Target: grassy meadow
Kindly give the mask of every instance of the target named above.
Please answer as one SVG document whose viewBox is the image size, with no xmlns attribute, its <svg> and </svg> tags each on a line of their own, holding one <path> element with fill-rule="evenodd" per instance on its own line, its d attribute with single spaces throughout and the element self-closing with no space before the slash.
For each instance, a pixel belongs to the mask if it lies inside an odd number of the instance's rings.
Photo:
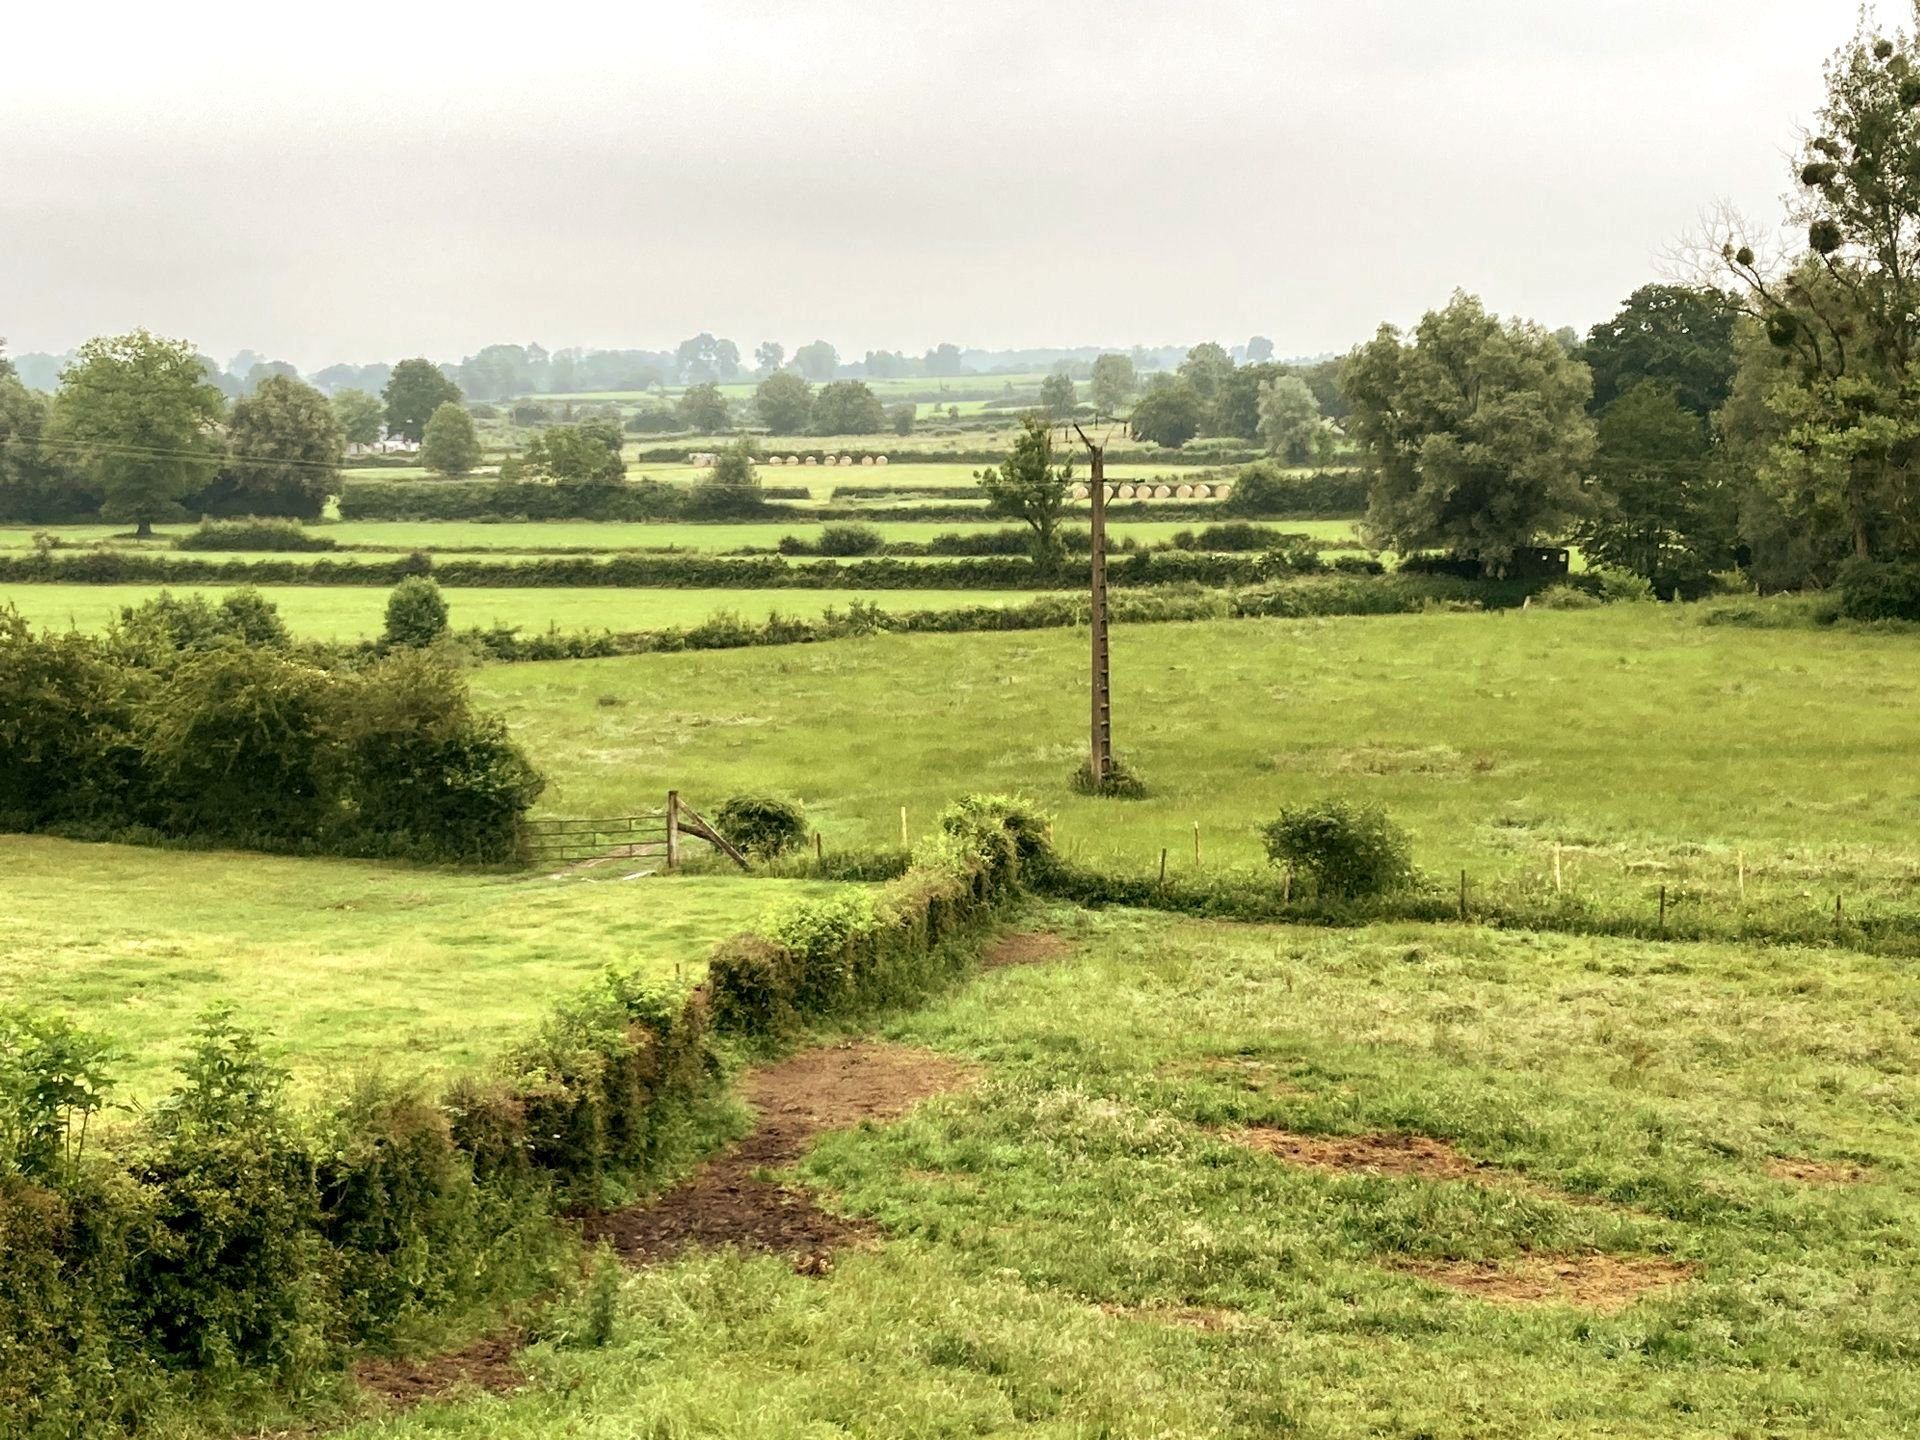
<svg viewBox="0 0 1920 1440">
<path fill-rule="evenodd" d="M 784 898 L 832 888 L 808 882 L 714 875 L 622 881 L 639 863 L 613 863 L 567 876 L 479 874 L 340 860 L 96 846 L 40 837 L 0 836 L 9 942 L 0 953 L 0 994 L 9 1003 L 60 1008 L 115 1038 L 127 1055 L 119 1071 L 131 1097 L 145 1101 L 164 1091 L 196 1015 L 216 1001 L 233 1004 L 238 1022 L 260 1031 L 271 1054 L 293 1065 L 304 1086 L 337 1085 L 350 1072 L 374 1067 L 401 1076 L 468 1069 L 529 1032 L 554 1007 L 610 965 L 636 969 L 664 986 L 697 984 L 711 946 Z"/>
<path fill-rule="evenodd" d="M 1663 884 L 1673 906 L 1733 903 L 1742 855 L 1751 904 L 1831 910 L 1836 889 L 1851 907 L 1912 902 L 1920 873 L 1913 823 L 1920 776 L 1911 765 L 1920 703 L 1920 641 L 1910 635 L 1706 626 L 1691 609 L 1648 605 L 1604 609 L 1121 626 L 1112 639 L 1116 747 L 1152 787 L 1147 800 L 1114 803 L 1073 796 L 1067 783 L 1086 746 L 1086 634 L 1075 631 L 879 637 L 814 646 L 495 667 L 475 675 L 476 690 L 544 760 L 554 782 L 543 805 L 561 813 L 602 810 L 674 784 L 708 793 L 766 789 L 800 797 L 831 843 L 897 842 L 901 806 L 917 824 L 966 790 L 1024 791 L 1057 813 L 1062 847 L 1085 862 L 1132 871 L 1192 866 L 1196 823 L 1203 867 L 1256 865 L 1263 856 L 1255 827 L 1289 803 L 1329 793 L 1382 804 L 1415 834 L 1417 862 L 1449 883 L 1465 867 L 1476 884 L 1548 888 L 1556 844 L 1571 893 L 1650 911 Z"/>
<path fill-rule="evenodd" d="M 561 1305 L 525 1359 L 527 1390 L 429 1405 L 344 1430 L 346 1440 L 481 1437 L 1036 1435 L 1466 1440 L 1529 1437 L 1897 1436 L 1920 1428 L 1920 1266 L 1905 1238 L 1920 1221 L 1920 1104 L 1910 982 L 1877 959 L 1404 927 L 1331 933 L 1053 910 L 1026 917 L 1072 943 L 1065 959 L 992 972 L 885 1033 L 975 1065 L 980 1080 L 893 1123 L 830 1134 L 799 1168 L 831 1208 L 876 1222 L 885 1239 L 841 1252 L 823 1276 L 729 1251 L 701 1252 L 620 1279 L 603 1348 L 586 1343 L 587 1301 Z M 1429 1136 L 1452 1165 L 1396 1173 L 1264 1154 L 1261 1137 Z M 1564 1277 L 1614 1270 L 1640 1279 L 1567 1296 Z"/>
</svg>

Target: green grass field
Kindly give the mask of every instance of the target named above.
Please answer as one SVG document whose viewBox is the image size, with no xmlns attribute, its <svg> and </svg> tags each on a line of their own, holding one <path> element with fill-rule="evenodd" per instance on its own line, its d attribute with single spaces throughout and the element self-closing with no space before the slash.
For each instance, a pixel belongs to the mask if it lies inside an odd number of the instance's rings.
<svg viewBox="0 0 1920 1440">
<path fill-rule="evenodd" d="M 59 1007 L 117 1039 L 128 1056 L 120 1071 L 133 1098 L 150 1099 L 166 1087 L 194 1016 L 211 1003 L 227 1002 L 310 1087 L 371 1066 L 402 1076 L 472 1067 L 516 1039 L 608 965 L 640 969 L 664 986 L 697 984 L 711 946 L 784 897 L 830 889 L 814 883 L 720 876 L 622 881 L 640 862 L 594 867 L 566 877 L 483 875 L 361 862 L 87 845 L 38 837 L 0 836 L 0 861 L 7 875 L 8 944 L 0 952 L 0 994 L 6 1002 Z"/>
<path fill-rule="evenodd" d="M 1468 868 L 1475 884 L 1549 885 L 1554 844 L 1572 892 L 1650 911 L 1663 884 L 1674 906 L 1731 901 L 1743 851 L 1752 902 L 1831 909 L 1836 888 L 1852 907 L 1911 902 L 1920 864 L 1913 823 L 1920 776 L 1911 764 L 1920 696 L 1920 639 L 1907 635 L 1707 627 L 1686 608 L 1647 607 L 1119 627 L 1113 638 L 1115 744 L 1153 788 L 1147 801 L 1107 803 L 1071 795 L 1067 783 L 1086 746 L 1086 636 L 1079 632 L 877 637 L 822 646 L 501 667 L 479 673 L 475 687 L 550 764 L 549 808 L 575 812 L 661 789 L 670 776 L 710 791 L 769 789 L 802 797 L 832 841 L 875 844 L 897 836 L 899 807 L 924 820 L 955 794 L 978 789 L 1024 791 L 1058 813 L 1063 846 L 1091 863 L 1148 871 L 1166 846 L 1172 867 L 1191 866 L 1193 825 L 1200 825 L 1203 866 L 1253 865 L 1262 857 L 1255 828 L 1285 804 L 1329 793 L 1383 804 L 1415 833 L 1418 862 L 1442 878 Z M 632 738 L 599 697 L 665 697 L 660 732 Z"/>
<path fill-rule="evenodd" d="M 528 631 L 623 631 L 690 627 L 726 611 L 757 621 L 773 614 L 814 618 L 830 607 L 843 611 L 858 599 L 892 612 L 1024 604 L 1047 592 L 925 589 L 876 591 L 842 590 L 531 588 L 450 588 L 444 592 L 454 628 L 507 624 Z M 216 599 L 232 586 L 82 585 L 0 584 L 0 605 L 12 605 L 37 627 L 99 631 L 117 617 L 122 609 L 168 589 L 177 594 L 200 593 Z M 378 586 L 272 586 L 265 590 L 295 636 L 326 640 L 348 640 L 380 634 L 389 591 Z"/>
<path fill-rule="evenodd" d="M 800 1168 L 832 1208 L 875 1221 L 883 1241 L 842 1251 L 823 1277 L 728 1251 L 697 1253 L 622 1279 L 605 1348 L 547 1340 L 526 1356 L 529 1390 L 427 1407 L 344 1431 L 349 1440 L 475 1437 L 1037 1435 L 1462 1440 L 1559 1437 L 1902 1436 L 1920 1429 L 1920 1266 L 1907 1239 L 1920 1219 L 1911 983 L 1876 959 L 1403 927 L 1323 932 L 1052 912 L 1029 917 L 1075 942 L 1068 959 L 991 973 L 887 1032 L 976 1065 L 982 1078 L 891 1125 L 828 1135 Z M 1289 1162 L 1241 1141 L 1262 1129 L 1312 1137 L 1425 1136 L 1452 1147 L 1456 1168 L 1397 1174 Z M 1665 1283 L 1567 1298 L 1558 1286 L 1609 1261 Z M 1538 1281 L 1536 1298 L 1495 1300 L 1457 1286 Z M 1780 1161 L 1833 1165 L 1831 1183 L 1789 1178 Z M 585 1303 L 574 1301 L 545 1333 L 582 1333 Z"/>
</svg>

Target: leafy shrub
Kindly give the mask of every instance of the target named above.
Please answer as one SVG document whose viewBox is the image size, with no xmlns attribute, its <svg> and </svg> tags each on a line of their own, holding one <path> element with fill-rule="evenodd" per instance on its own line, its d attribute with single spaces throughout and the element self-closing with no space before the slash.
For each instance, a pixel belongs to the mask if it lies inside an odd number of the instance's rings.
<svg viewBox="0 0 1920 1440">
<path fill-rule="evenodd" d="M 1177 532 L 1171 539 L 1175 548 L 1211 552 L 1257 552 L 1278 548 L 1290 542 L 1307 541 L 1306 535 L 1290 535 L 1273 527 L 1245 521 L 1236 521 L 1206 526 L 1197 533 L 1190 531 Z"/>
<path fill-rule="evenodd" d="M 166 669 L 184 653 L 202 651 L 231 643 L 280 649 L 290 645 L 290 636 L 276 606 L 258 590 L 249 586 L 227 593 L 216 603 L 197 593 L 178 598 L 166 590 L 136 606 L 124 607 L 107 632 L 107 648 L 117 659 L 154 669 Z"/>
<path fill-rule="evenodd" d="M 55 823 L 123 818 L 138 764 L 133 741 L 135 678 L 110 662 L 96 643 L 75 633 L 34 636 L 27 623 L 11 605 L 0 610 L 0 827 L 30 831 Z"/>
<path fill-rule="evenodd" d="M 798 804 L 767 795 L 743 793 L 728 798 L 716 812 L 715 823 L 721 833 L 742 850 L 760 859 L 772 859 L 804 843 L 807 833 L 804 813 Z"/>
<path fill-rule="evenodd" d="M 1653 583 L 1646 578 L 1625 570 L 1612 567 L 1595 567 L 1587 573 L 1598 586 L 1598 595 L 1601 603 L 1649 603 L 1657 598 Z"/>
<path fill-rule="evenodd" d="M 1232 491 L 1219 507 L 1227 515 L 1255 517 L 1336 517 L 1364 513 L 1368 504 L 1368 484 L 1363 471 L 1320 471 L 1306 475 L 1290 474 L 1273 462 L 1265 461 L 1244 467 L 1232 479 Z"/>
<path fill-rule="evenodd" d="M 1897 620 L 1920 621 L 1920 562 L 1908 561 L 1889 564 L 1852 560 L 1842 567 L 1837 577 L 1840 613 L 1846 618 L 1867 621 Z"/>
<path fill-rule="evenodd" d="M 1314 883 L 1321 896 L 1356 900 L 1406 888 L 1414 879 L 1410 838 L 1377 806 L 1355 806 L 1336 798 L 1327 798 L 1311 804 L 1283 809 L 1278 818 L 1261 828 L 1270 862 L 1287 866 Z"/>
<path fill-rule="evenodd" d="M 448 628 L 448 607 L 437 583 L 430 578 L 418 576 L 402 580 L 391 593 L 386 607 L 383 643 L 389 647 L 423 648 L 431 645 L 446 635 Z"/>
<path fill-rule="evenodd" d="M 187 551 L 236 551 L 303 552 L 331 551 L 337 548 L 333 537 L 314 533 L 295 520 L 248 517 L 228 520 L 203 520 L 198 528 L 173 539 L 173 549 Z"/>
<path fill-rule="evenodd" d="M 1578 610 L 1598 608 L 1604 603 L 1601 598 L 1587 591 L 1570 585 L 1559 584 L 1547 587 L 1531 597 L 1530 604 L 1531 608 L 1554 610 Z"/>
<path fill-rule="evenodd" d="M 881 533 L 873 526 L 851 523 L 830 523 L 823 525 L 815 542 L 815 552 L 822 556 L 847 557 L 878 554 L 883 544 Z"/>
</svg>

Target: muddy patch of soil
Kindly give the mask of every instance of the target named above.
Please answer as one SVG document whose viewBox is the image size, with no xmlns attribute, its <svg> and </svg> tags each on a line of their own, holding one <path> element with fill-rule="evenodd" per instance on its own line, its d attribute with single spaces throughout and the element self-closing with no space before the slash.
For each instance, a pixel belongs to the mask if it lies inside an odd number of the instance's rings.
<svg viewBox="0 0 1920 1440">
<path fill-rule="evenodd" d="M 382 1397 L 391 1408 L 403 1410 L 471 1388 L 503 1395 L 519 1388 L 526 1379 L 516 1360 L 525 1338 L 517 1331 L 506 1331 L 481 1338 L 455 1351 L 417 1359 L 385 1358 L 363 1360 L 354 1366 L 353 1376 L 362 1387 Z"/>
<path fill-rule="evenodd" d="M 1595 1254 L 1570 1257 L 1531 1257 L 1515 1261 L 1410 1262 L 1396 1267 L 1433 1283 L 1489 1302 L 1511 1304 L 1567 1304 L 1610 1314 L 1622 1310 L 1646 1294 L 1682 1283 L 1692 1276 L 1694 1267 L 1662 1259 Z"/>
<path fill-rule="evenodd" d="M 1490 1179 L 1491 1169 L 1459 1151 L 1449 1143 L 1426 1136 L 1390 1133 L 1353 1136 L 1305 1135 L 1274 1128 L 1254 1127 L 1231 1133 L 1227 1138 L 1291 1164 L 1338 1173 L 1418 1178 L 1431 1180 Z"/>
<path fill-rule="evenodd" d="M 760 1116 L 754 1131 L 731 1150 L 703 1164 L 686 1182 L 642 1205 L 588 1217 L 583 1228 L 588 1241 L 608 1243 L 630 1263 L 647 1263 L 668 1258 L 690 1245 L 726 1246 L 791 1256 L 801 1273 L 825 1273 L 833 1250 L 873 1234 L 871 1226 L 820 1210 L 804 1187 L 768 1180 L 758 1172 L 786 1168 L 800 1159 L 822 1132 L 898 1117 L 923 1099 L 970 1084 L 975 1072 L 949 1059 L 926 1051 L 874 1044 L 854 1044 L 813 1049 L 748 1073 L 742 1093 Z"/>
<path fill-rule="evenodd" d="M 1776 1179 L 1811 1185 L 1850 1185 L 1862 1183 L 1866 1178 L 1867 1172 L 1864 1166 L 1842 1162 L 1832 1162 L 1792 1157 L 1776 1157 L 1768 1160 L 1764 1168 L 1769 1176 Z"/>
<path fill-rule="evenodd" d="M 982 968 L 991 969 L 1047 963 L 1064 957 L 1072 951 L 1072 945 L 1060 936 L 1050 932 L 1032 932 L 1006 935 L 989 946 L 982 957 Z"/>
<path fill-rule="evenodd" d="M 1190 1061 L 1176 1062 L 1163 1068 L 1161 1074 L 1174 1079 L 1201 1079 L 1255 1093 L 1288 1098 L 1305 1098 L 1313 1093 L 1292 1079 L 1290 1071 L 1282 1063 L 1251 1056 L 1214 1056 Z"/>
</svg>

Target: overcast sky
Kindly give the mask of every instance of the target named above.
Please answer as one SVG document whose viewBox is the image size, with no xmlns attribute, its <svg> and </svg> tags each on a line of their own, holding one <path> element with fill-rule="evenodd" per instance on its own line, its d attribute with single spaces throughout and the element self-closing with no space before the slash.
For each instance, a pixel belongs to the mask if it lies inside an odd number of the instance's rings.
<svg viewBox="0 0 1920 1440">
<path fill-rule="evenodd" d="M 1465 286 L 1500 311 L 1586 328 L 1646 279 L 1706 206 L 1723 199 L 1771 222 L 1787 184 L 1787 157 L 1819 101 L 1821 62 L 1852 32 L 1855 0 L 1192 0 L 1148 5 L 1112 0 L 799 0 L 617 5 L 201 4 L 16 7 L 6 22 L 9 61 L 0 90 L 0 331 L 13 351 L 64 349 L 89 335 L 146 325 L 224 358 L 245 345 L 304 366 L 423 353 L 452 360 L 493 340 L 661 348 L 702 329 L 752 345 L 827 337 L 852 359 L 868 348 L 1164 343 L 1270 335 L 1284 355 L 1344 350 L 1385 319 L 1403 323 Z"/>
</svg>

